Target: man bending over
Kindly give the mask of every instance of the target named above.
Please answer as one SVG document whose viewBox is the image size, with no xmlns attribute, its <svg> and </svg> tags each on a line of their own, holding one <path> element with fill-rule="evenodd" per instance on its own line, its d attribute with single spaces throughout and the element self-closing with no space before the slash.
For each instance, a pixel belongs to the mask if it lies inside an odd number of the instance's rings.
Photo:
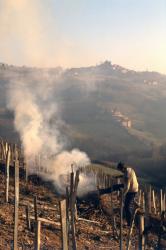
<svg viewBox="0 0 166 250">
<path fill-rule="evenodd" d="M 126 167 L 125 164 L 120 162 L 117 166 L 117 169 L 124 173 L 124 189 L 123 193 L 125 198 L 124 201 L 124 211 L 126 219 L 128 226 L 130 226 L 132 216 L 134 201 L 136 195 L 138 191 L 138 183 L 136 175 L 134 170 L 130 167 Z"/>
</svg>

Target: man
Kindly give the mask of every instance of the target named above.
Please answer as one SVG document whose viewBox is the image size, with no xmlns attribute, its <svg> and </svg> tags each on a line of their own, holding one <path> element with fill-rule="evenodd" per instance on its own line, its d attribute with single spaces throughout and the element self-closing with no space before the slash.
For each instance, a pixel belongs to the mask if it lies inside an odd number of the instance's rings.
<svg viewBox="0 0 166 250">
<path fill-rule="evenodd" d="M 124 198 L 124 211 L 128 226 L 130 226 L 132 215 L 133 210 L 134 202 L 135 197 L 138 191 L 138 183 L 136 175 L 134 170 L 130 167 L 126 167 L 124 163 L 120 162 L 117 166 L 117 169 L 124 173 L 124 178 L 123 176 L 124 182 L 124 192 L 123 190 Z"/>
</svg>

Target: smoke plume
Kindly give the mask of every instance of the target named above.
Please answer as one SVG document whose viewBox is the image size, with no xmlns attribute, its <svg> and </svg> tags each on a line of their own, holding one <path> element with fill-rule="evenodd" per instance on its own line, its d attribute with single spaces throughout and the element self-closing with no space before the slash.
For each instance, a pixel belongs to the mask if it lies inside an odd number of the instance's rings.
<svg viewBox="0 0 166 250">
<path fill-rule="evenodd" d="M 68 152 L 66 148 L 67 143 L 67 139 L 62 136 L 60 132 L 60 126 L 62 123 L 60 116 L 60 108 L 56 102 L 55 95 L 57 82 L 55 82 L 55 78 L 51 78 L 47 72 L 42 70 L 37 74 L 30 73 L 18 80 L 10 81 L 8 88 L 8 108 L 14 111 L 15 120 L 14 121 L 16 130 L 19 132 L 23 146 L 24 154 L 28 164 L 31 168 L 31 172 L 36 172 L 39 164 L 43 176 L 53 181 L 60 191 L 64 190 L 66 184 L 63 181 L 63 176 L 68 175 L 71 170 L 71 165 L 77 166 L 76 168 L 88 165 L 91 162 L 86 154 L 77 149 L 73 149 L 72 151 Z M 43 175 L 44 172 L 48 173 Z"/>
<path fill-rule="evenodd" d="M 52 179 L 60 189 L 62 182 L 60 177 L 64 174 L 68 174 L 73 163 L 77 166 L 83 166 L 89 164 L 90 161 L 87 155 L 75 148 L 70 152 L 67 151 L 68 140 L 60 133 L 60 129 L 62 122 L 60 112 L 60 108 L 57 103 L 55 97 L 57 83 L 59 75 L 52 77 L 47 70 L 37 70 L 35 71 L 24 68 L 24 73 L 19 72 L 13 72 L 12 77 L 7 88 L 7 107 L 14 112 L 14 121 L 16 130 L 19 132 L 24 152 L 25 157 L 32 171 L 36 172 L 36 166 L 39 165 L 47 171 L 47 178 Z M 0 50 L 3 52 L 1 56 L 5 55 L 9 62 L 14 61 L 17 57 L 17 62 L 22 65 L 26 64 L 31 65 L 41 65 L 45 67 L 54 63 L 59 64 L 59 58 L 64 61 L 65 53 L 59 50 L 60 46 L 63 42 L 57 34 L 55 20 L 50 12 L 50 3 L 38 0 L 6 0 L 0 2 L 0 23 L 1 21 L 0 32 L 1 37 Z M 52 34 L 53 39 L 50 39 L 50 34 Z"/>
</svg>

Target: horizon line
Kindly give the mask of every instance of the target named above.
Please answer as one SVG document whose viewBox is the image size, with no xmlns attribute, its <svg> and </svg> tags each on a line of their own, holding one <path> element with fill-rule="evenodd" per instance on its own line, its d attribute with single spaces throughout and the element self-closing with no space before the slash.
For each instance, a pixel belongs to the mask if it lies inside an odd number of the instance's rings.
<svg viewBox="0 0 166 250">
<path fill-rule="evenodd" d="M 131 69 L 125 66 L 119 65 L 121 64 L 113 63 L 113 65 L 111 60 L 103 60 L 98 63 L 94 64 L 90 64 L 86 66 L 76 66 L 66 67 L 61 65 L 55 66 L 37 66 L 25 64 L 13 64 L 4 62 L 0 62 L 0 66 L 6 66 L 13 67 L 26 68 L 43 69 L 51 69 L 62 68 L 63 71 L 73 69 L 85 68 L 96 67 L 105 63 L 110 63 L 110 65 L 114 66 L 118 66 L 124 69 L 129 71 L 133 71 L 138 73 L 145 72 L 154 73 L 158 73 L 162 75 L 166 75 L 166 72 L 163 72 L 155 70 L 148 69 L 148 68 L 143 70 L 139 69 Z"/>
</svg>

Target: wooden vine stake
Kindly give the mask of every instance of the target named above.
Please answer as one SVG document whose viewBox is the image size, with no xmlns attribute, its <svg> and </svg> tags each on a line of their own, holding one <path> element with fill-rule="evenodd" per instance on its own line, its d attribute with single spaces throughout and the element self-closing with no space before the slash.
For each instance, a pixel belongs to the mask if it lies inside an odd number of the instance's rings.
<svg viewBox="0 0 166 250">
<path fill-rule="evenodd" d="M 141 188 L 139 191 L 138 202 L 139 207 L 141 205 L 141 201 L 142 193 Z"/>
<path fill-rule="evenodd" d="M 151 195 L 152 197 L 151 192 L 152 194 L 151 188 L 151 184 L 148 189 L 147 197 L 148 201 L 148 213 L 151 213 Z"/>
<path fill-rule="evenodd" d="M 27 204 L 26 209 L 26 218 L 27 226 L 28 230 L 31 230 L 31 223 L 29 213 L 29 208 Z"/>
<path fill-rule="evenodd" d="M 10 161 L 11 151 L 9 146 L 8 149 L 6 159 L 6 175 L 5 190 L 5 199 L 8 204 L 9 189 L 9 169 Z"/>
<path fill-rule="evenodd" d="M 6 141 L 5 143 L 5 155 L 7 155 L 8 147 L 8 143 Z"/>
<path fill-rule="evenodd" d="M 76 244 L 75 229 L 75 216 L 74 218 L 75 210 L 74 197 L 73 192 L 74 194 L 74 172 L 71 173 L 70 186 L 70 204 L 71 220 L 71 226 L 72 240 L 72 244 L 73 250 L 76 250 Z"/>
<path fill-rule="evenodd" d="M 40 250 L 40 237 L 41 225 L 41 221 L 39 219 L 38 213 L 37 200 L 37 196 L 34 196 L 34 212 L 35 226 L 34 231 L 35 229 L 35 239 L 34 243 L 35 247 L 35 250 Z"/>
<path fill-rule="evenodd" d="M 19 168 L 18 153 L 16 145 L 15 147 L 15 159 L 14 163 L 15 173 L 15 197 L 14 214 L 14 250 L 17 250 L 18 248 L 17 244 L 18 238 L 18 215 L 19 199 Z"/>
<path fill-rule="evenodd" d="M 66 199 L 65 199 L 61 201 L 60 202 L 60 213 L 61 223 L 62 239 L 62 248 L 63 250 L 67 250 L 69 249 L 68 246 L 68 232 L 67 219 L 67 215 L 66 210 L 67 212 L 66 205 L 67 207 Z"/>
<path fill-rule="evenodd" d="M 3 150 L 2 143 L 2 139 L 0 137 L 0 159 L 2 162 L 3 158 Z"/>
<path fill-rule="evenodd" d="M 35 250 L 40 250 L 41 240 L 40 242 L 41 235 L 40 237 L 41 233 L 41 221 L 39 220 L 37 220 L 37 224 L 35 232 Z"/>
<path fill-rule="evenodd" d="M 152 190 L 152 206 L 154 210 L 154 214 L 156 214 L 156 203 L 154 190 Z"/>
<path fill-rule="evenodd" d="M 142 213 L 140 216 L 139 214 L 139 250 L 144 250 L 145 248 L 145 238 L 143 233 L 144 231 L 144 217 Z"/>
<path fill-rule="evenodd" d="M 120 250 L 123 250 L 123 235 L 122 237 L 123 229 L 123 195 L 124 197 L 123 192 L 121 189 L 120 194 Z"/>
<path fill-rule="evenodd" d="M 38 213 L 37 204 L 37 196 L 34 196 L 34 210 L 35 222 L 37 226 L 38 217 Z"/>
<path fill-rule="evenodd" d="M 142 206 L 144 213 L 145 211 L 145 194 L 146 193 L 142 192 Z"/>
<path fill-rule="evenodd" d="M 132 216 L 131 222 L 128 235 L 127 246 L 126 250 L 129 250 L 131 245 L 131 237 L 133 230 L 135 217 L 137 213 L 138 209 L 137 207 L 136 209 L 134 209 Z"/>
<path fill-rule="evenodd" d="M 166 196 L 164 192 L 163 197 L 163 211 L 164 213 L 166 209 L 165 205 L 166 201 Z"/>
<path fill-rule="evenodd" d="M 160 216 L 162 214 L 163 208 L 163 192 L 161 188 L 160 190 Z"/>
<path fill-rule="evenodd" d="M 25 176 L 25 180 L 27 184 L 28 181 L 28 173 L 29 175 L 28 170 L 28 165 L 26 159 L 24 158 L 23 167 L 24 165 Z"/>
<path fill-rule="evenodd" d="M 77 249 L 76 243 L 75 228 L 75 206 L 77 190 L 78 185 L 79 181 L 79 170 L 77 170 L 75 176 L 75 180 L 74 177 L 74 172 L 72 171 L 70 178 L 70 204 L 71 220 L 71 226 L 72 242 L 72 249 L 75 250 Z"/>
</svg>

